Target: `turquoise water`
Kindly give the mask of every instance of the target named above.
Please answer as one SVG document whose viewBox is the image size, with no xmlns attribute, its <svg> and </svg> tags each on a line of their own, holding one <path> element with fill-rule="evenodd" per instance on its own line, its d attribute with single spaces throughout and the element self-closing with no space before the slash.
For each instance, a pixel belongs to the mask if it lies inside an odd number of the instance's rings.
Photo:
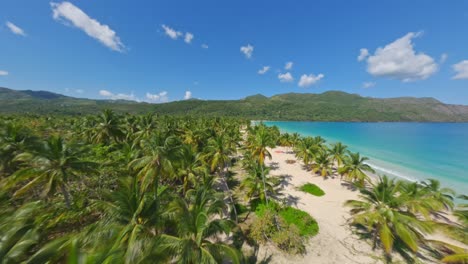
<svg viewBox="0 0 468 264">
<path fill-rule="evenodd" d="M 264 123 L 269 126 L 276 125 L 283 132 L 297 132 L 304 136 L 315 136 L 320 135 L 330 143 L 339 141 L 347 145 L 351 151 L 358 152 L 370 158 L 369 164 L 380 174 L 412 180 L 421 180 L 432 178 L 440 180 L 444 186 L 451 187 L 459 193 L 468 194 L 468 123 L 346 123 L 324 122 L 283 122 L 269 121 Z"/>
</svg>

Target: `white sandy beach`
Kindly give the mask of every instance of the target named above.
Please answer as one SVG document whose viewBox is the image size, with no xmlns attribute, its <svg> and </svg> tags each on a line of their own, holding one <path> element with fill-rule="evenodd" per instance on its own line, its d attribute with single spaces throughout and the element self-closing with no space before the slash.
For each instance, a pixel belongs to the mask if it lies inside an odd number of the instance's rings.
<svg viewBox="0 0 468 264">
<path fill-rule="evenodd" d="M 278 252 L 275 248 L 266 246 L 260 248 L 258 256 L 258 260 L 268 259 L 271 254 L 272 256 L 269 263 L 379 263 L 378 259 L 371 257 L 378 254 L 378 252 L 373 252 L 370 245 L 363 241 L 359 240 L 356 236 L 351 233 L 349 226 L 346 221 L 349 217 L 348 209 L 342 205 L 346 200 L 358 198 L 358 192 L 349 190 L 346 186 L 342 186 L 339 177 L 324 179 L 320 176 L 316 176 L 302 168 L 302 165 L 298 162 L 291 164 L 286 163 L 287 158 L 296 160 L 294 154 L 286 153 L 290 148 L 278 147 L 270 150 L 272 157 L 271 161 L 267 160 L 267 164 L 275 169 L 270 170 L 270 175 L 284 177 L 285 183 L 283 193 L 292 203 L 292 205 L 308 213 L 315 218 L 319 226 L 319 233 L 311 239 L 307 247 L 307 253 L 302 256 L 291 256 Z M 296 188 L 307 182 L 314 183 L 324 190 L 325 195 L 321 197 L 317 197 L 307 193 L 297 190 Z M 283 151 L 279 154 L 277 151 Z"/>
</svg>

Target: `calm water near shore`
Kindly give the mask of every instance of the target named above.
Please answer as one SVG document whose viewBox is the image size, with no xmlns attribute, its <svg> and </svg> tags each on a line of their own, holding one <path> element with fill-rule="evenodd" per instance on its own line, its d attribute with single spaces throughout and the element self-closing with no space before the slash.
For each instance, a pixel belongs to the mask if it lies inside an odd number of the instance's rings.
<svg viewBox="0 0 468 264">
<path fill-rule="evenodd" d="M 266 125 L 279 127 L 282 132 L 299 133 L 304 136 L 315 136 L 320 135 L 330 143 L 340 141 L 348 146 L 353 152 L 358 152 L 370 158 L 369 164 L 380 174 L 412 180 L 423 180 L 429 178 L 434 178 L 439 180 L 446 186 L 453 188 L 459 193 L 468 194 L 468 123 L 365 123 L 321 122 L 299 122 L 265 121 Z"/>
</svg>

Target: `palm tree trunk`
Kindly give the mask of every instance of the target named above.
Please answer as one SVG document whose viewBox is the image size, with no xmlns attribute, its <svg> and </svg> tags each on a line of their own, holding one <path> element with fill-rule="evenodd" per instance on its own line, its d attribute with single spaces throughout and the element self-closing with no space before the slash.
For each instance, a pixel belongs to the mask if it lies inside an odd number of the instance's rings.
<svg viewBox="0 0 468 264">
<path fill-rule="evenodd" d="M 61 191 L 64 196 L 65 202 L 68 209 L 71 207 L 70 199 L 70 195 L 66 188 L 66 187 L 63 183 L 61 184 L 60 185 Z"/>
<path fill-rule="evenodd" d="M 225 176 L 225 170 L 220 168 L 218 169 L 221 171 L 220 175 L 223 180 L 223 182 L 228 193 L 228 196 L 232 205 L 235 216 L 235 221 L 237 225 L 238 221 L 238 220 L 236 207 L 233 199 L 231 193 L 231 191 L 227 183 L 227 180 Z"/>
<path fill-rule="evenodd" d="M 266 204 L 268 207 L 268 198 L 266 188 L 265 178 L 264 171 L 264 164 L 261 164 L 262 181 L 263 181 L 264 192 Z"/>
</svg>

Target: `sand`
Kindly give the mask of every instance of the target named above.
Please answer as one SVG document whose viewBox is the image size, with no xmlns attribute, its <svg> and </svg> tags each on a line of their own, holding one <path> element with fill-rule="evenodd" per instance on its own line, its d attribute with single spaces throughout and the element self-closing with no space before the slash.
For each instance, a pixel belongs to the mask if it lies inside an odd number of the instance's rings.
<svg viewBox="0 0 468 264">
<path fill-rule="evenodd" d="M 275 248 L 271 246 L 264 246 L 260 247 L 258 256 L 259 264 L 263 260 L 268 260 L 268 263 L 363 263 L 381 263 L 377 257 L 380 252 L 373 252 L 367 241 L 359 240 L 357 236 L 353 235 L 349 226 L 346 221 L 350 216 L 347 208 L 342 205 L 346 200 L 358 198 L 358 191 L 353 191 L 342 185 L 339 177 L 325 179 L 303 169 L 301 164 L 297 162 L 293 164 L 287 164 L 285 160 L 290 159 L 296 160 L 294 154 L 287 152 L 291 149 L 282 147 L 277 147 L 270 150 L 272 157 L 271 161 L 266 161 L 267 165 L 272 167 L 270 175 L 284 177 L 284 188 L 282 192 L 285 198 L 287 198 L 290 204 L 308 213 L 315 218 L 319 226 L 319 232 L 315 237 L 311 238 L 306 248 L 306 254 L 301 256 L 293 256 L 280 252 Z M 320 198 L 307 193 L 297 190 L 298 187 L 309 182 L 318 185 L 326 194 Z M 277 152 L 282 150 L 282 154 Z"/>
</svg>

